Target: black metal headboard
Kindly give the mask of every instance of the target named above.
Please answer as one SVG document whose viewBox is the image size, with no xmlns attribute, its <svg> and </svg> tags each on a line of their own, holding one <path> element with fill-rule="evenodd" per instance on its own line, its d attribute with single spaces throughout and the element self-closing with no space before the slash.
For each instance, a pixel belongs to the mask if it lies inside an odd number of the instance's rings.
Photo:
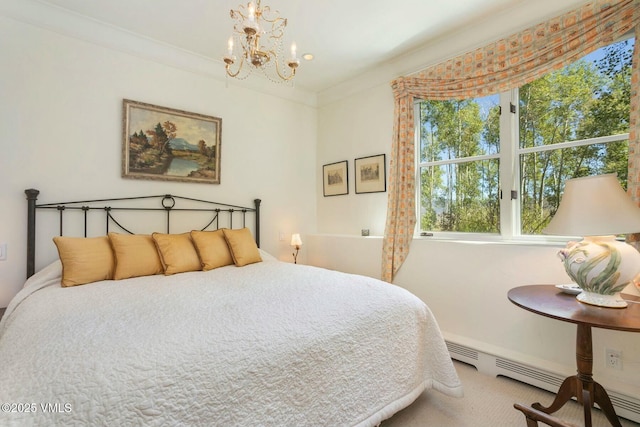
<svg viewBox="0 0 640 427">
<path fill-rule="evenodd" d="M 132 211 L 163 212 L 166 217 L 166 233 L 171 233 L 171 214 L 176 211 L 189 212 L 208 212 L 212 215 L 210 220 L 201 230 L 219 228 L 221 215 L 225 215 L 227 220 L 228 228 L 233 228 L 234 215 L 240 219 L 242 228 L 246 226 L 246 217 L 248 213 L 255 213 L 255 231 L 254 235 L 258 248 L 260 244 L 260 199 L 254 199 L 254 207 L 252 208 L 167 194 L 162 195 L 89 200 L 41 204 L 36 203 L 40 190 L 28 189 L 25 192 L 28 204 L 27 229 L 27 278 L 34 274 L 35 270 L 36 240 L 36 210 L 41 209 L 57 210 L 59 214 L 59 235 L 63 236 L 63 214 L 68 210 L 83 211 L 84 237 L 87 237 L 88 221 L 88 216 L 91 211 L 101 211 L 105 213 L 105 235 L 110 231 L 110 224 L 114 224 L 119 229 L 130 234 L 135 233 L 122 225 L 112 214 L 116 211 Z M 149 200 L 149 206 L 126 206 L 126 203 L 141 200 Z M 199 207 L 176 207 L 177 201 L 191 202 Z M 109 203 L 126 202 L 123 206 L 109 206 Z M 152 205 L 154 201 L 159 203 Z"/>
</svg>

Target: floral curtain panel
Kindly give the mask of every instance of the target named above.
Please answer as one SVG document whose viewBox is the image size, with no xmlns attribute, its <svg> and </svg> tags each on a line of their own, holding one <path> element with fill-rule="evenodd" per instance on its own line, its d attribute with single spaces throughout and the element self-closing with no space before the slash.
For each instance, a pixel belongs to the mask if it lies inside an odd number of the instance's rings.
<svg viewBox="0 0 640 427">
<path fill-rule="evenodd" d="M 399 78 L 391 82 L 395 100 L 395 117 L 390 166 L 387 220 L 383 244 L 382 279 L 391 282 L 408 254 L 415 227 L 415 161 L 413 103 L 415 98 L 438 100 L 463 99 L 493 94 L 521 86 L 576 61 L 594 50 L 614 42 L 635 28 L 636 40 L 640 39 L 640 0 L 597 0 L 570 12 L 460 56 L 428 68 L 412 75 Z M 640 203 L 640 99 L 639 43 L 635 44 L 633 62 L 628 185 L 630 194 Z"/>
</svg>

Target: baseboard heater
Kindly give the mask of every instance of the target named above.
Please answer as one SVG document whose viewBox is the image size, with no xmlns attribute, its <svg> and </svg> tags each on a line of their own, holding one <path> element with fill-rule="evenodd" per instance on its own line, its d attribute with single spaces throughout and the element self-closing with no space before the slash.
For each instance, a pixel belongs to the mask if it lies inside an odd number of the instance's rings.
<svg viewBox="0 0 640 427">
<path fill-rule="evenodd" d="M 563 376 L 534 367 L 479 351 L 469 347 L 452 342 L 446 341 L 448 350 L 452 359 L 474 366 L 480 372 L 494 376 L 500 375 L 520 381 L 551 392 L 556 393 L 564 380 Z M 640 400 L 611 390 L 607 391 L 618 416 L 640 423 Z"/>
</svg>

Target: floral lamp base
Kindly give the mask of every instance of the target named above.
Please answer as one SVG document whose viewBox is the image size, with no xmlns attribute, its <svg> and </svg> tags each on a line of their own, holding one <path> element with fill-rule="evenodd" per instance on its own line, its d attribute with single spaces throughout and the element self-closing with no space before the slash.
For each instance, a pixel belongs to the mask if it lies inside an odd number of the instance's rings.
<svg viewBox="0 0 640 427">
<path fill-rule="evenodd" d="M 583 292 L 576 296 L 576 299 L 584 303 L 599 306 L 614 308 L 624 308 L 628 305 L 626 301 L 621 297 L 619 292 L 612 295 L 605 295 L 592 292 L 583 291 Z"/>
<path fill-rule="evenodd" d="M 635 281 L 640 272 L 640 253 L 633 247 L 621 241 L 616 240 L 615 236 L 589 236 L 578 242 L 569 242 L 566 248 L 558 253 L 564 265 L 566 272 L 582 291 L 577 297 L 579 301 L 589 304 L 603 307 L 622 308 L 627 307 L 627 303 L 620 297 L 620 292 L 630 283 Z"/>
</svg>

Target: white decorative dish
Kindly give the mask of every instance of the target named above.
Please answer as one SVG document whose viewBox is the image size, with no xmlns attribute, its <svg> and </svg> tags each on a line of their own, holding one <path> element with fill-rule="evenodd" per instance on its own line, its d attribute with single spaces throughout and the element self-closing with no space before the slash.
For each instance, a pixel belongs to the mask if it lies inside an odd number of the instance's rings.
<svg viewBox="0 0 640 427">
<path fill-rule="evenodd" d="M 576 284 L 559 284 L 561 285 L 556 285 L 554 286 L 562 291 L 562 292 L 573 295 L 577 295 L 581 293 L 582 289 Z"/>
</svg>

